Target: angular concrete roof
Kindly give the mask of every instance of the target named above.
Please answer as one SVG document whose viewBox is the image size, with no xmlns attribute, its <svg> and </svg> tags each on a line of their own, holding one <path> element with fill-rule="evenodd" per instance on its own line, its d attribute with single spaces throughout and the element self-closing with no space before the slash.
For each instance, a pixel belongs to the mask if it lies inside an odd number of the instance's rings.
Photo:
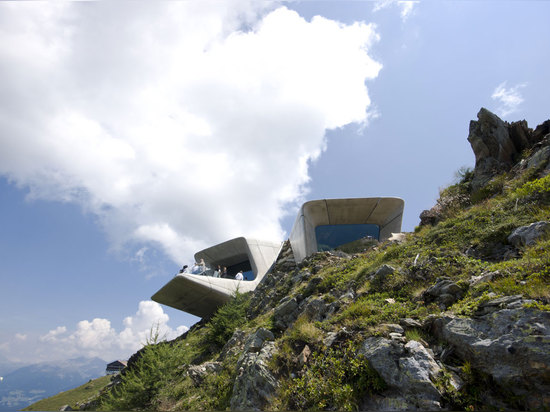
<svg viewBox="0 0 550 412">
<path fill-rule="evenodd" d="M 269 270 L 275 261 L 282 247 L 282 242 L 273 242 L 250 239 L 239 237 L 208 248 L 196 253 L 195 258 L 197 262 L 202 258 L 209 267 L 230 266 L 245 261 L 249 261 L 255 277 L 253 281 L 244 281 L 201 275 L 196 275 L 184 273 L 177 275 L 152 296 L 153 301 L 202 317 L 206 317 L 210 315 L 220 306 L 229 300 L 236 290 L 243 293 L 254 290 L 261 280 Z"/>
<path fill-rule="evenodd" d="M 329 199 L 314 200 L 304 203 L 299 212 L 289 238 L 295 259 L 298 263 L 313 253 L 317 252 L 317 244 L 315 228 L 322 225 L 357 224 L 374 224 L 379 226 L 380 232 L 380 240 L 384 240 L 390 237 L 392 233 L 400 232 L 404 207 L 404 202 L 401 198 L 387 197 L 375 197 L 371 198 Z"/>
</svg>

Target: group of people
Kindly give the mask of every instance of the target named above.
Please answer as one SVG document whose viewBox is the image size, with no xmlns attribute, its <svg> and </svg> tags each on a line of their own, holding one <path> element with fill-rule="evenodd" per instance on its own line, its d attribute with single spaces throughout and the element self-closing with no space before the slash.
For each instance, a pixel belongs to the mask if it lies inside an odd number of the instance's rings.
<svg viewBox="0 0 550 412">
<path fill-rule="evenodd" d="M 180 270 L 179 273 L 197 274 L 200 275 L 211 276 L 219 278 L 231 278 L 233 277 L 227 273 L 227 267 L 222 267 L 218 265 L 217 269 L 213 271 L 209 268 L 207 268 L 204 259 L 200 259 L 200 262 L 195 262 L 193 266 L 189 269 L 188 265 L 184 265 Z M 235 274 L 234 279 L 237 280 L 245 280 L 242 270 Z"/>
</svg>

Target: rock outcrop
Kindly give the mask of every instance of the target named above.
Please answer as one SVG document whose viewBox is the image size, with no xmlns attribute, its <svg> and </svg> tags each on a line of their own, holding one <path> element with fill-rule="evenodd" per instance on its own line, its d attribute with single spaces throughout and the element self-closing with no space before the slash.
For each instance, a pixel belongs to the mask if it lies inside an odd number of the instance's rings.
<svg viewBox="0 0 550 412">
<path fill-rule="evenodd" d="M 268 367 L 268 363 L 276 351 L 275 344 L 272 342 L 274 338 L 273 333 L 266 329 L 261 328 L 249 336 L 244 347 L 244 351 L 238 361 L 237 366 L 237 376 L 233 388 L 233 393 L 230 402 L 231 410 L 262 410 L 276 390 L 278 386 L 278 381 Z"/>
<path fill-rule="evenodd" d="M 547 125 L 535 132 L 528 127 L 525 120 L 512 123 L 504 122 L 497 116 L 483 107 L 477 115 L 478 120 L 470 122 L 468 141 L 471 145 L 475 155 L 475 162 L 474 176 L 471 183 L 474 191 L 478 190 L 488 182 L 495 175 L 510 170 L 519 160 L 524 151 L 531 148 L 543 138 Z M 548 162 L 548 156 L 545 161 Z"/>
<path fill-rule="evenodd" d="M 526 246 L 530 246 L 534 244 L 550 232 L 550 222 L 544 221 L 539 221 L 527 226 L 523 226 L 519 227 L 512 232 L 508 238 L 508 242 L 518 248 Z"/>
<path fill-rule="evenodd" d="M 471 365 L 489 375 L 501 387 L 523 401 L 531 409 L 541 409 L 550 406 L 550 312 L 524 308 L 530 302 L 523 300 L 520 295 L 491 300 L 479 309 L 482 316 L 475 318 L 461 318 L 453 316 L 446 316 L 436 320 L 433 325 L 433 331 L 437 337 L 447 342 L 461 358 L 471 362 Z"/>
</svg>

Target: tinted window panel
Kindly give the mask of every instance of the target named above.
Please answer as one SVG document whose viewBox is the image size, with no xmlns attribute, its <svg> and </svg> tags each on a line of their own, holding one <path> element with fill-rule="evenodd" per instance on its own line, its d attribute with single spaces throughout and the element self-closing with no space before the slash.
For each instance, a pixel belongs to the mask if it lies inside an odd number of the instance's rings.
<svg viewBox="0 0 550 412">
<path fill-rule="evenodd" d="M 315 231 L 316 235 L 318 251 L 332 250 L 337 247 L 354 241 L 369 236 L 377 240 L 379 239 L 379 226 L 374 224 L 344 224 L 340 225 L 323 225 L 316 227 Z"/>
</svg>

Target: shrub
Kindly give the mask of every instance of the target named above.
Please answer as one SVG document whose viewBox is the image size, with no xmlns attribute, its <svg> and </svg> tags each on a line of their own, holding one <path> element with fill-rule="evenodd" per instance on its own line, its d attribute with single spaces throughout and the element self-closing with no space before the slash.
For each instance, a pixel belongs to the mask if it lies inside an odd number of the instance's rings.
<svg viewBox="0 0 550 412">
<path fill-rule="evenodd" d="M 524 184 L 520 187 L 514 191 L 513 195 L 518 198 L 540 198 L 543 200 L 548 200 L 550 193 L 550 175 L 545 176 L 545 177 L 528 182 Z"/>
<path fill-rule="evenodd" d="M 165 386 L 179 363 L 178 358 L 179 351 L 181 344 L 173 346 L 165 342 L 155 344 L 151 344 L 146 346 L 142 349 L 141 356 L 132 367 L 127 370 L 122 376 L 122 382 L 113 388 L 101 402 L 99 410 L 131 410 L 137 408 L 147 408 L 161 389 Z"/>
<path fill-rule="evenodd" d="M 281 391 L 282 400 L 285 407 L 292 410 L 298 409 L 339 410 L 356 410 L 360 401 L 365 394 L 380 392 L 386 387 L 385 383 L 375 370 L 371 368 L 366 358 L 362 355 L 357 355 L 354 346 L 350 343 L 339 350 L 330 348 L 325 352 L 315 352 L 311 357 L 309 366 L 301 377 L 291 379 L 285 382 Z"/>
<path fill-rule="evenodd" d="M 205 347 L 212 346 L 214 349 L 222 347 L 231 337 L 235 330 L 246 322 L 246 311 L 250 302 L 250 298 L 249 294 L 243 294 L 236 292 L 235 296 L 215 313 L 207 326 L 207 331 L 205 335 L 203 343 Z"/>
</svg>

